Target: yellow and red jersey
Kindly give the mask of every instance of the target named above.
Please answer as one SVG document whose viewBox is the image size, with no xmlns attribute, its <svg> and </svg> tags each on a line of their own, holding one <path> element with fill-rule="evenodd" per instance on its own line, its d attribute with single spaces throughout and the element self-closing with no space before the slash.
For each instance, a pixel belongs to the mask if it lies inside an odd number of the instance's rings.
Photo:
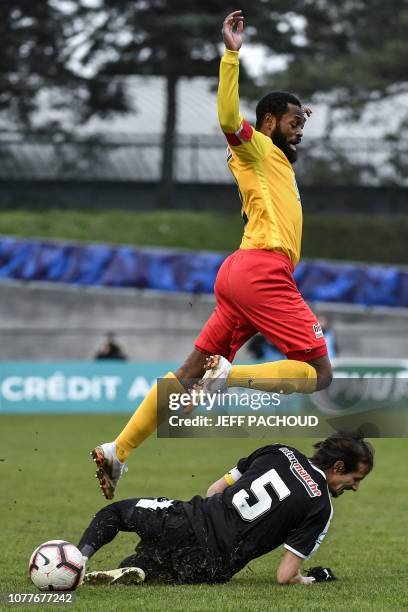
<svg viewBox="0 0 408 612">
<path fill-rule="evenodd" d="M 254 129 L 240 114 L 238 87 L 239 69 L 238 52 L 226 50 L 221 62 L 218 95 L 218 112 L 220 125 L 228 141 L 227 158 L 229 168 L 237 182 L 242 202 L 242 214 L 246 223 L 240 249 L 266 249 L 279 251 L 287 255 L 296 266 L 300 258 L 302 227 L 302 208 L 293 168 L 283 152 L 272 142 L 271 138 Z"/>
</svg>

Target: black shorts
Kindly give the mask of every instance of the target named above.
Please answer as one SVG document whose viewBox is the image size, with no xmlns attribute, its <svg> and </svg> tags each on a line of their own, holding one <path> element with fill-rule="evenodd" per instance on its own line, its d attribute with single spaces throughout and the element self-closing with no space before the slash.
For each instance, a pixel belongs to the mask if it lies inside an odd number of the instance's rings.
<svg viewBox="0 0 408 612">
<path fill-rule="evenodd" d="M 133 554 L 127 557 L 120 563 L 120 567 L 141 567 L 145 572 L 147 581 L 152 581 L 176 583 L 206 583 L 225 582 L 226 578 L 220 578 L 210 555 L 199 543 L 184 509 L 184 502 L 169 500 L 165 498 L 137 498 L 118 502 L 121 506 L 121 514 L 126 516 L 126 531 L 135 531 L 141 539 Z"/>
</svg>

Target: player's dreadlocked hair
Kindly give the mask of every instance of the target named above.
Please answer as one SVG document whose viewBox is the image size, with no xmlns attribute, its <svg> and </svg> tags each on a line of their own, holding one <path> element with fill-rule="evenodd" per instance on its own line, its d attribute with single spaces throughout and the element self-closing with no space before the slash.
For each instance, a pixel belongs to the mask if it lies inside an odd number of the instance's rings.
<svg viewBox="0 0 408 612">
<path fill-rule="evenodd" d="M 266 114 L 269 113 L 276 117 L 278 121 L 287 110 L 288 102 L 301 108 L 301 101 L 295 96 L 288 92 L 275 91 L 267 94 L 259 101 L 256 107 L 256 129 L 259 129 Z"/>
<path fill-rule="evenodd" d="M 360 462 L 367 466 L 368 471 L 372 470 L 374 463 L 374 449 L 370 443 L 365 440 L 362 432 L 355 432 L 339 431 L 322 441 L 315 444 L 314 447 L 316 450 L 314 454 L 310 459 L 313 464 L 324 470 L 329 469 L 336 461 L 340 460 L 344 462 L 345 469 L 345 473 L 356 471 Z"/>
</svg>

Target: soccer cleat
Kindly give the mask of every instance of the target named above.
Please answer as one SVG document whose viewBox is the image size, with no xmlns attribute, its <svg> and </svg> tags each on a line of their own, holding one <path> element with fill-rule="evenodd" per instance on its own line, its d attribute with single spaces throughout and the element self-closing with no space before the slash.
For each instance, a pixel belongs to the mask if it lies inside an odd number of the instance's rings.
<svg viewBox="0 0 408 612">
<path fill-rule="evenodd" d="M 84 579 L 84 583 L 94 585 L 131 585 L 144 583 L 145 577 L 145 573 L 141 568 L 133 567 L 128 568 L 121 568 L 113 570 L 103 571 L 96 571 L 85 574 Z"/>
<path fill-rule="evenodd" d="M 226 382 L 230 371 L 233 365 L 225 358 L 219 355 L 214 355 L 209 357 L 205 366 L 206 371 L 203 377 L 198 384 L 203 391 L 209 393 L 213 393 L 224 390 L 226 387 Z"/>
<path fill-rule="evenodd" d="M 99 482 L 99 485 L 106 499 L 113 499 L 115 490 L 119 480 L 123 473 L 127 471 L 127 467 L 125 463 L 120 462 L 116 455 L 116 445 L 114 441 L 110 443 L 105 443 L 94 448 L 90 453 L 97 467 L 96 476 Z"/>
</svg>

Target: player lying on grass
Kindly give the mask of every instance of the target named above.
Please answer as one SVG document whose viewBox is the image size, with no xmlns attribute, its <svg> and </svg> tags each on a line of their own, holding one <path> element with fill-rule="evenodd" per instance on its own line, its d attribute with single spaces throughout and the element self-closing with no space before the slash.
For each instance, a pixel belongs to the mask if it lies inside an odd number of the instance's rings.
<svg viewBox="0 0 408 612">
<path fill-rule="evenodd" d="M 228 142 L 227 163 L 239 189 L 244 225 L 244 235 L 239 249 L 225 260 L 218 273 L 214 289 L 217 306 L 196 340 L 194 350 L 179 369 L 165 376 L 169 393 L 183 393 L 204 376 L 208 357 L 217 356 L 210 363 L 209 375 L 219 381 L 219 387 L 250 387 L 266 391 L 310 393 L 327 387 L 331 383 L 332 374 L 325 341 L 320 324 L 300 293 L 292 275 L 300 257 L 302 230 L 302 208 L 293 168 L 306 119 L 312 114 L 295 96 L 287 92 L 270 92 L 259 101 L 256 108 L 256 127 L 252 127 L 240 114 L 238 89 L 239 53 L 243 40 L 243 16 L 240 10 L 227 15 L 222 28 L 225 52 L 221 61 L 218 95 L 218 111 L 220 126 Z M 157 388 L 155 384 L 115 441 L 103 444 L 93 449 L 92 454 L 98 468 L 97 476 L 105 498 L 111 499 L 130 453 L 155 431 L 157 424 Z M 258 332 L 263 333 L 288 359 L 263 364 L 231 365 L 238 348 Z"/>
<path fill-rule="evenodd" d="M 78 546 L 84 557 L 90 558 L 121 531 L 137 533 L 140 539 L 136 552 L 122 561 L 119 569 L 86 573 L 85 582 L 96 584 L 119 584 L 152 581 L 180 583 L 215 583 L 228 581 L 250 561 L 273 550 L 283 544 L 285 552 L 277 570 L 277 581 L 281 584 L 310 584 L 317 581 L 335 579 L 329 568 L 314 568 L 304 577 L 300 571 L 302 562 L 313 554 L 320 545 L 328 530 L 332 515 L 331 497 L 337 497 L 347 490 L 357 491 L 360 483 L 373 467 L 373 447 L 358 434 L 339 432 L 314 445 L 315 451 L 310 459 L 294 448 L 279 444 L 266 446 L 239 460 L 236 467 L 209 487 L 206 498 L 196 496 L 187 502 L 170 500 L 166 498 L 138 498 L 125 500 L 108 505 L 98 512 L 84 533 Z"/>
</svg>

